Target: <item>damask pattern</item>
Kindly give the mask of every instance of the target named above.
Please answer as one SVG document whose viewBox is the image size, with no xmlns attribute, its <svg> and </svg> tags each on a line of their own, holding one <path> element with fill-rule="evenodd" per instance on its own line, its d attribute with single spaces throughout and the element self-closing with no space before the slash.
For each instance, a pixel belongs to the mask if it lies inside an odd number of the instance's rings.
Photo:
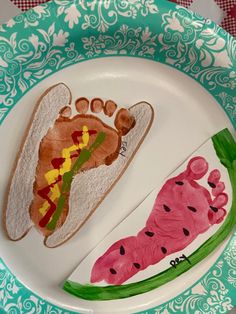
<svg viewBox="0 0 236 314">
<path fill-rule="evenodd" d="M 215 24 L 183 8 L 162 0 L 80 0 L 72 2 L 68 0 L 56 0 L 50 3 L 41 5 L 11 20 L 6 24 L 0 27 L 0 124 L 6 118 L 8 113 L 23 95 L 44 78 L 70 65 L 92 58 L 111 56 L 132 56 L 154 60 L 173 67 L 187 74 L 205 87 L 217 100 L 229 117 L 236 129 L 236 100 L 235 96 L 236 80 L 236 40 Z M 215 265 L 195 284 L 180 295 L 164 304 L 142 313 L 191 313 L 201 314 L 210 313 L 227 313 L 236 303 L 236 295 L 232 295 L 232 287 L 236 288 L 236 233 L 231 239 L 229 244 Z M 22 285 L 0 258 L 0 305 L 6 313 L 72 313 L 57 307 L 45 301 Z"/>
<path fill-rule="evenodd" d="M 76 24 L 81 24 L 81 28 L 84 30 L 91 28 L 103 33 L 107 31 L 110 26 L 114 25 L 118 22 L 118 18 L 122 17 L 134 19 L 138 18 L 145 17 L 149 14 L 154 14 L 158 12 L 158 8 L 154 0 L 134 0 L 130 1 L 122 0 L 123 1 L 115 0 L 106 0 L 102 1 L 92 0 L 88 1 L 80 0 L 79 2 L 79 6 L 71 5 L 71 1 L 67 0 L 62 2 L 61 0 L 55 0 L 55 2 L 58 6 L 57 11 L 57 16 L 64 15 L 64 22 L 68 24 L 69 28 L 73 28 Z"/>
<path fill-rule="evenodd" d="M 29 313 L 33 313 L 42 314 L 40 313 L 49 314 L 73 314 L 73 312 L 69 312 L 58 308 L 51 304 L 43 300 L 39 297 L 34 294 L 20 283 L 16 278 L 10 271 L 0 258 L 0 313 L 2 314 L 1 309 L 8 314 L 16 314 L 20 313 L 24 314 Z"/>
<path fill-rule="evenodd" d="M 165 31 L 159 35 L 159 40 L 162 46 L 161 51 L 165 51 L 164 62 L 178 69 L 192 77 L 205 87 L 209 91 L 210 91 L 226 111 L 234 126 L 236 125 L 236 119 L 235 114 L 236 106 L 235 99 L 236 77 L 236 40 L 228 34 L 221 28 L 209 20 L 205 20 L 200 18 L 196 20 L 190 16 L 191 13 L 180 7 L 176 13 L 171 11 L 162 16 L 163 21 L 162 26 Z M 229 102 L 226 106 L 219 95 L 223 93 L 227 95 L 223 98 L 227 97 Z M 183 19 L 183 14 L 185 15 Z"/>
<path fill-rule="evenodd" d="M 151 33 L 148 26 L 144 29 L 140 27 L 136 28 L 131 28 L 126 25 L 122 25 L 115 33 L 114 36 L 104 35 L 100 35 L 97 37 L 94 36 L 82 38 L 83 46 L 84 49 L 88 58 L 100 56 L 101 54 L 108 55 L 130 55 L 150 58 L 154 58 L 154 54 L 156 49 L 157 43 L 157 35 Z"/>
</svg>

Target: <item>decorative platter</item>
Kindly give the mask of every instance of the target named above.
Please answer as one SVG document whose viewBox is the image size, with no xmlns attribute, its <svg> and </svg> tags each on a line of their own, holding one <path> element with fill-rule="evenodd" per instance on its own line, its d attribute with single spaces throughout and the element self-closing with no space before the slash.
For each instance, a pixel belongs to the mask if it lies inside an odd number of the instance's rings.
<svg viewBox="0 0 236 314">
<path fill-rule="evenodd" d="M 123 1 L 114 0 L 86 1 L 55 0 L 32 9 L 10 20 L 0 28 L 0 99 L 1 183 L 0 196 L 2 223 L 0 231 L 0 306 L 5 313 L 226 313 L 236 305 L 236 289 L 235 176 L 236 145 L 234 140 L 236 124 L 236 40 L 213 22 L 172 3 L 162 0 L 145 0 Z M 162 203 L 167 219 L 159 212 L 160 200 L 177 201 L 176 190 L 183 187 L 188 202 L 194 200 L 188 186 L 198 197 L 199 208 L 188 205 L 187 215 L 177 216 L 174 208 Z M 68 176 L 74 177 L 77 170 L 80 174 L 75 191 L 66 216 L 57 217 L 60 212 L 59 203 L 67 204 L 66 195 L 75 188 Z M 48 187 L 40 190 L 40 170 L 47 158 L 54 170 L 46 173 Z M 60 148 L 68 133 L 73 137 L 73 158 L 79 158 L 71 165 L 67 149 Z M 204 200 L 209 205 L 208 214 L 187 228 L 187 224 L 198 211 Z M 78 204 L 85 209 L 86 215 L 70 216 Z M 58 150 L 63 155 L 50 158 L 50 140 L 54 143 L 53 153 Z M 70 134 L 70 124 L 81 120 L 79 130 Z M 33 213 L 41 194 L 45 200 L 37 214 Z M 106 154 L 115 144 L 117 154 L 108 159 Z M 57 186 L 55 180 L 60 188 L 57 206 L 53 209 Z M 144 249 L 146 242 L 154 244 L 156 234 L 160 244 Z M 181 223 L 181 236 L 176 230 Z M 105 265 L 110 272 L 108 278 L 105 272 Z M 204 225 L 207 217 L 211 225 Z M 156 247 L 161 248 L 155 256 Z M 111 141 L 104 146 L 111 136 Z"/>
</svg>

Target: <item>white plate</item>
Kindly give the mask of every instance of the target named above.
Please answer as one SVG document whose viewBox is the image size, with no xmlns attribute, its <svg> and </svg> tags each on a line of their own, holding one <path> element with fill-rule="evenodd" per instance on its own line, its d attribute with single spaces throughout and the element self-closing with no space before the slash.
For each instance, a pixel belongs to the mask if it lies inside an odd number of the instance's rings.
<svg viewBox="0 0 236 314">
<path fill-rule="evenodd" d="M 26 94 L 12 111 L 2 126 L 0 135 L 1 149 L 1 191 L 0 200 L 2 204 L 7 182 L 9 178 L 9 170 L 12 166 L 18 149 L 35 104 L 40 95 L 50 86 L 58 82 L 65 82 L 71 89 L 74 100 L 81 96 L 98 96 L 113 99 L 122 105 L 131 105 L 141 100 L 145 100 L 152 104 L 155 110 L 155 119 L 152 127 L 140 150 L 123 176 L 112 191 L 80 231 L 70 240 L 59 248 L 49 249 L 43 245 L 43 239 L 34 228 L 25 238 L 17 242 L 10 242 L 1 229 L 0 237 L 2 258 L 17 277 L 21 281 L 31 290 L 48 301 L 71 310 L 77 310 L 81 312 L 110 313 L 125 313 L 139 311 L 162 303 L 174 297 L 196 281 L 216 260 L 222 251 L 223 246 L 206 260 L 200 263 L 196 269 L 181 276 L 177 283 L 171 282 L 161 289 L 161 293 L 157 290 L 135 297 L 116 301 L 104 302 L 91 302 L 78 299 L 62 291 L 61 285 L 68 275 L 87 254 L 96 246 L 98 242 L 122 220 L 152 188 L 156 186 L 157 177 L 163 179 L 180 162 L 209 137 L 226 127 L 232 130 L 232 126 L 223 110 L 209 93 L 193 80 L 176 70 L 152 61 L 126 58 L 108 58 L 95 60 L 72 66 L 47 78 Z M 146 154 L 147 151 L 153 151 L 153 154 Z"/>
</svg>

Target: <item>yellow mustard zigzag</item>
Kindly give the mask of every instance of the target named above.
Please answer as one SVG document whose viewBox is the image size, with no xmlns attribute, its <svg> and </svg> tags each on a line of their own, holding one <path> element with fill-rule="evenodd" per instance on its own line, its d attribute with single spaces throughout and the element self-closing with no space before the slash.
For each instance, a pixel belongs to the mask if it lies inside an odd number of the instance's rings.
<svg viewBox="0 0 236 314">
<path fill-rule="evenodd" d="M 89 139 L 90 137 L 87 126 L 83 126 L 82 131 L 82 142 L 77 145 L 73 145 L 67 148 L 63 148 L 61 155 L 65 160 L 60 168 L 61 169 L 54 169 L 49 171 L 45 174 L 45 178 L 48 184 L 49 185 L 55 182 L 60 174 L 62 177 L 62 175 L 71 170 L 72 162 L 70 157 L 72 152 L 73 152 L 79 149 L 82 149 L 88 145 Z M 55 184 L 51 189 L 51 193 L 50 198 L 53 202 L 60 197 L 60 190 L 58 184 Z M 49 205 L 48 201 L 45 201 L 39 211 L 43 216 L 46 214 L 48 207 L 49 209 Z"/>
</svg>

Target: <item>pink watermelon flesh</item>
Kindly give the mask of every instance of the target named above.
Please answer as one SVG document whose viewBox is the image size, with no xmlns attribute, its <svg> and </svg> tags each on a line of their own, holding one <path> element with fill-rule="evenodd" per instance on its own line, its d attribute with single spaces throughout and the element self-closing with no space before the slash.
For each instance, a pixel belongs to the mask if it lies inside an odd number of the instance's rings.
<svg viewBox="0 0 236 314">
<path fill-rule="evenodd" d="M 191 159 L 185 171 L 177 176 L 170 179 L 165 183 L 156 198 L 153 208 L 144 228 L 135 236 L 131 236 L 118 241 L 111 246 L 94 264 L 91 275 L 91 283 L 98 282 L 103 280 L 110 284 L 119 285 L 123 283 L 138 272 L 148 267 L 157 263 L 170 254 L 182 250 L 192 242 L 198 235 L 207 231 L 212 225 L 220 223 L 224 218 L 226 211 L 223 207 L 228 203 L 228 196 L 224 192 L 225 186 L 223 182 L 220 182 L 220 172 L 216 169 L 210 172 L 207 180 L 210 192 L 204 187 L 198 184 L 196 180 L 198 180 L 205 176 L 208 170 L 208 163 L 204 158 L 199 156 Z"/>
</svg>

